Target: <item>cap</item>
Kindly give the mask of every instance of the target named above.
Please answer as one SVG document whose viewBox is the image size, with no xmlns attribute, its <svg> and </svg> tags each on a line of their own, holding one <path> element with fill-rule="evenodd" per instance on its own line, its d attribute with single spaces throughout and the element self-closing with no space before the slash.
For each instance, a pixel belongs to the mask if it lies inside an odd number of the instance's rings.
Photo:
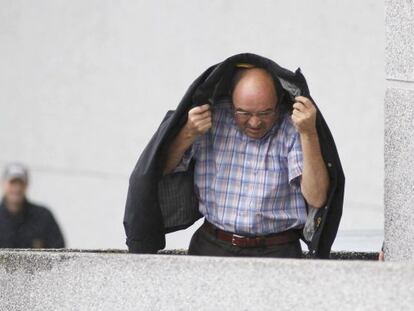
<svg viewBox="0 0 414 311">
<path fill-rule="evenodd" d="M 28 182 L 28 169 L 23 165 L 19 163 L 11 163 L 6 166 L 3 173 L 3 180 L 8 181 L 15 179 L 17 179 L 21 180 L 26 183 Z"/>
</svg>

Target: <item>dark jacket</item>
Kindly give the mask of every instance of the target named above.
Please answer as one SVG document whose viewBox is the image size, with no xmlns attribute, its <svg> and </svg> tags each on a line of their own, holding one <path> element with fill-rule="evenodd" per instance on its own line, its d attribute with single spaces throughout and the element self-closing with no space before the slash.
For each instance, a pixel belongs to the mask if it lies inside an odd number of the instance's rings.
<svg viewBox="0 0 414 311">
<path fill-rule="evenodd" d="M 168 147 L 187 120 L 187 113 L 193 107 L 204 103 L 209 99 L 214 105 L 214 100 L 231 95 L 231 81 L 238 64 L 245 63 L 266 69 L 273 77 L 279 98 L 283 98 L 279 108 L 286 111 L 291 111 L 295 96 L 301 95 L 312 99 L 306 81 L 299 68 L 294 72 L 285 69 L 269 59 L 251 53 L 243 53 L 231 57 L 222 62 L 212 66 L 203 73 L 191 84 L 176 110 L 168 112 L 158 129 L 142 153 L 130 177 L 129 186 L 124 217 L 124 223 L 129 251 L 135 253 L 154 253 L 165 247 L 165 233 L 187 228 L 202 216 L 198 211 L 198 204 L 194 189 L 193 175 L 194 171 L 194 165 L 187 171 L 163 176 L 163 168 Z M 307 243 L 311 256 L 319 258 L 329 258 L 330 250 L 337 232 L 342 212 L 345 179 L 333 137 L 319 109 L 317 109 L 316 125 L 320 143 L 322 155 L 328 169 L 330 178 L 330 188 L 326 205 L 318 210 L 314 217 L 315 232 L 311 241 Z"/>
<path fill-rule="evenodd" d="M 0 248 L 62 248 L 65 246 L 62 234 L 52 214 L 47 208 L 37 205 L 25 200 L 22 211 L 16 215 L 10 215 L 3 200 L 0 205 Z"/>
</svg>

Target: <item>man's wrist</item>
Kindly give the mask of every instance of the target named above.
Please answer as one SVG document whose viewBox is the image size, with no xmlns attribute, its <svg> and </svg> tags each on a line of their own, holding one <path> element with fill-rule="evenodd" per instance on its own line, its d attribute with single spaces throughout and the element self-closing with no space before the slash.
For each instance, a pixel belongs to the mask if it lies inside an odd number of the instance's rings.
<svg viewBox="0 0 414 311">
<path fill-rule="evenodd" d="M 299 132 L 300 137 L 303 139 L 310 139 L 310 140 L 314 139 L 318 137 L 318 134 L 316 128 L 313 130 L 311 130 Z"/>
<path fill-rule="evenodd" d="M 195 141 L 197 137 L 197 135 L 190 129 L 189 129 L 186 124 L 182 129 L 180 133 L 181 138 L 185 140 L 187 142 L 191 142 L 191 143 Z"/>
</svg>

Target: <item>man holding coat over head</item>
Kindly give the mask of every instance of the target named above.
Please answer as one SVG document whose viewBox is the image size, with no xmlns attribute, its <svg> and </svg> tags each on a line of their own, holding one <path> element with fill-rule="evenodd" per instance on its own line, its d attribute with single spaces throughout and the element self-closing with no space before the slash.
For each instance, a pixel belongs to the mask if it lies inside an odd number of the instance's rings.
<svg viewBox="0 0 414 311">
<path fill-rule="evenodd" d="M 306 82 L 299 70 L 293 73 L 260 56 L 247 53 L 234 56 L 221 63 L 211 67 L 193 83 L 177 110 L 168 114 L 150 143 L 144 151 L 131 177 L 124 224 L 127 232 L 127 243 L 131 252 L 153 252 L 165 246 L 164 234 L 187 227 L 202 215 L 206 220 L 192 237 L 188 251 L 190 255 L 281 257 L 290 258 L 300 258 L 302 254 L 299 238 L 307 242 L 312 257 L 327 258 L 338 227 L 342 209 L 344 181 L 343 173 L 333 140 L 326 124 L 308 93 Z M 155 226 L 145 225 L 150 232 L 146 232 L 134 225 L 134 218 L 143 225 L 145 218 Z M 147 185 L 146 195 L 135 187 L 145 181 L 153 183 L 153 188 Z M 323 228 L 329 215 L 331 222 Z M 151 200 L 148 196 L 150 192 L 154 196 Z M 326 241 L 320 240 L 326 234 Z"/>
</svg>

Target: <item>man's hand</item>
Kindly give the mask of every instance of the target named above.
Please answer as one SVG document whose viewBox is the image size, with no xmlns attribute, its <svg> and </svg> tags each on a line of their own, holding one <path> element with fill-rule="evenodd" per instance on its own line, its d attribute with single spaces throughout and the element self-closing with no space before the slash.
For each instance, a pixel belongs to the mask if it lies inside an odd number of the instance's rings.
<svg viewBox="0 0 414 311">
<path fill-rule="evenodd" d="M 187 134 L 190 137 L 194 139 L 203 134 L 207 132 L 212 126 L 212 120 L 211 115 L 210 104 L 203 104 L 205 105 L 198 106 L 191 109 L 188 113 L 188 118 L 187 122 L 185 126 L 185 130 Z"/>
<path fill-rule="evenodd" d="M 212 127 L 212 122 L 210 106 L 209 104 L 204 104 L 204 105 L 195 107 L 191 109 L 188 113 L 188 120 L 184 126 L 175 138 L 171 144 L 168 151 L 168 156 L 165 163 L 164 168 L 164 174 L 167 174 L 173 171 L 177 166 L 181 160 L 186 150 L 191 147 L 194 142 L 196 138 L 205 133 Z"/>
<path fill-rule="evenodd" d="M 316 108 L 310 99 L 302 96 L 295 97 L 295 102 L 293 106 L 292 120 L 294 125 L 300 134 L 316 134 Z"/>
</svg>

